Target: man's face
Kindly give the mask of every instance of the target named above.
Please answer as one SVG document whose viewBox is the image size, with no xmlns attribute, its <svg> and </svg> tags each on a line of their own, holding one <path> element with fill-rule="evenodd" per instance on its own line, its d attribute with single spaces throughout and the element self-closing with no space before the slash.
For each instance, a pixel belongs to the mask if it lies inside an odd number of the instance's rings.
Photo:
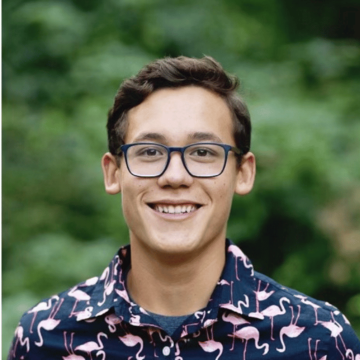
<svg viewBox="0 0 360 360">
<path fill-rule="evenodd" d="M 139 246 L 148 251 L 167 254 L 193 254 L 204 249 L 213 242 L 224 241 L 226 234 L 226 227 L 234 192 L 245 194 L 251 190 L 253 175 L 251 179 L 236 166 L 236 159 L 233 152 L 229 152 L 228 160 L 225 170 L 220 176 L 211 178 L 194 178 L 185 170 L 180 153 L 173 152 L 170 163 L 164 174 L 156 178 L 139 178 L 130 174 L 122 156 L 120 168 L 115 171 L 115 186 L 122 194 L 122 206 L 124 215 L 130 231 L 130 243 Z M 128 112 L 128 127 L 125 140 L 126 144 L 137 142 L 154 142 L 169 146 L 181 147 L 197 142 L 218 142 L 235 146 L 231 113 L 225 101 L 219 96 L 201 87 L 190 86 L 177 89 L 162 89 L 153 93 L 142 103 Z M 170 210 L 178 206 L 191 211 L 182 213 L 163 213 L 160 208 Z M 249 154 L 245 162 L 254 167 L 253 155 Z"/>
</svg>

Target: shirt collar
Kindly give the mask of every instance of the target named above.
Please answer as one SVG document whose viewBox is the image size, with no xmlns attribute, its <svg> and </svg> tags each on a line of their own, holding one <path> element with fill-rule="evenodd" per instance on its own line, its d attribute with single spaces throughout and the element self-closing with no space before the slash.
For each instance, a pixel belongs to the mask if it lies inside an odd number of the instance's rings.
<svg viewBox="0 0 360 360">
<path fill-rule="evenodd" d="M 227 239 L 226 242 L 226 263 L 220 279 L 217 284 L 209 301 L 206 311 L 210 316 L 203 316 L 202 322 L 212 323 L 210 317 L 215 321 L 219 308 L 247 316 L 263 320 L 264 316 L 256 311 L 256 281 L 252 264 L 243 252 L 233 243 Z M 78 315 L 77 321 L 86 320 L 108 313 L 111 309 L 122 319 L 134 325 L 141 325 L 139 320 L 141 316 L 141 323 L 151 321 L 151 316 L 142 308 L 131 300 L 126 288 L 126 275 L 130 267 L 130 262 L 131 254 L 130 245 L 121 247 L 110 263 L 105 269 L 94 285 L 90 301 L 85 310 Z M 85 286 L 87 282 L 78 286 Z M 156 324 L 148 324 L 156 327 Z"/>
</svg>

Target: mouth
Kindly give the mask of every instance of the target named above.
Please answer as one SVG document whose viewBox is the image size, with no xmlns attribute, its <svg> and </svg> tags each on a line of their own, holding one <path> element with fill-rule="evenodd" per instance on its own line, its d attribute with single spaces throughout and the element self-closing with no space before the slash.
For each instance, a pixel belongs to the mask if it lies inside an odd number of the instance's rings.
<svg viewBox="0 0 360 360">
<path fill-rule="evenodd" d="M 173 204 L 153 203 L 149 203 L 148 205 L 154 210 L 157 212 L 161 213 L 170 214 L 184 214 L 191 213 L 195 211 L 201 207 L 201 205 L 199 204 Z"/>
</svg>

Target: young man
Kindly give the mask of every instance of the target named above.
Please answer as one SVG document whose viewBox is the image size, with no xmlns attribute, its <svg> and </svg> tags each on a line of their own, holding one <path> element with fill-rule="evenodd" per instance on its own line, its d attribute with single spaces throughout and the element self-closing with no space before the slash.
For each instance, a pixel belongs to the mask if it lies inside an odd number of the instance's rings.
<svg viewBox="0 0 360 360">
<path fill-rule="evenodd" d="M 270 278 L 255 272 L 249 260 L 239 248 L 226 239 L 226 230 L 233 194 L 245 195 L 251 191 L 255 175 L 255 157 L 250 151 L 250 118 L 244 103 L 235 93 L 237 80 L 227 75 L 218 63 L 208 57 L 199 60 L 181 57 L 159 60 L 147 66 L 136 76 L 124 82 L 118 92 L 108 118 L 109 151 L 102 158 L 105 188 L 109 194 L 121 193 L 123 212 L 129 228 L 130 246 L 122 247 L 99 278 L 92 278 L 62 293 L 40 303 L 25 314 L 17 327 L 8 359 L 107 359 L 220 359 L 354 359 L 360 357 L 360 343 L 346 318 L 332 305 L 308 297 L 296 291 L 280 285 Z"/>
</svg>

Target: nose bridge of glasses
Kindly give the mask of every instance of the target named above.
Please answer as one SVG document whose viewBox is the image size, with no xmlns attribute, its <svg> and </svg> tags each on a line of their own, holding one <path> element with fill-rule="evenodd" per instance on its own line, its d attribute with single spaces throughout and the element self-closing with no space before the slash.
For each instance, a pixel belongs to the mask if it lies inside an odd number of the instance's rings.
<svg viewBox="0 0 360 360">
<path fill-rule="evenodd" d="M 184 148 L 182 147 L 168 147 L 168 155 L 169 157 L 168 162 L 168 166 L 171 161 L 173 156 L 172 153 L 179 153 L 179 155 L 184 166 L 185 166 L 184 161 Z"/>
</svg>

